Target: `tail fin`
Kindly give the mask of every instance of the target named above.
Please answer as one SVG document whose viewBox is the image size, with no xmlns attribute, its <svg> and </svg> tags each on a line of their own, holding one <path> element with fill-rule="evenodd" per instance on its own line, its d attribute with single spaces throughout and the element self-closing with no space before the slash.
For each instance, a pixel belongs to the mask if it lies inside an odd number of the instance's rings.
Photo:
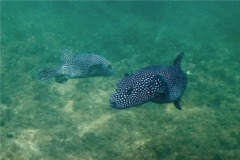
<svg viewBox="0 0 240 160">
<path fill-rule="evenodd" d="M 42 68 L 38 74 L 38 78 L 40 82 L 45 83 L 49 82 L 51 79 L 55 77 L 57 73 L 55 68 L 43 68 L 43 70 Z"/>
<path fill-rule="evenodd" d="M 181 61 L 184 54 L 184 52 L 182 52 L 182 54 L 181 52 L 175 60 L 174 60 L 173 64 L 179 66 L 180 66 Z"/>
</svg>

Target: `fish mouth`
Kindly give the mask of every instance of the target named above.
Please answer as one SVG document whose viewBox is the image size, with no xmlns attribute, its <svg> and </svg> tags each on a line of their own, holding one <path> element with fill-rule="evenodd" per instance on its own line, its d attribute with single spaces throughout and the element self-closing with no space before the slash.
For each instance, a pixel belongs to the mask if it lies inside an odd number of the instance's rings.
<svg viewBox="0 0 240 160">
<path fill-rule="evenodd" d="M 118 106 L 117 102 L 112 98 L 110 100 L 110 106 L 115 109 L 122 109 L 122 108 Z"/>
<path fill-rule="evenodd" d="M 117 106 L 116 102 L 110 102 L 110 106 L 113 108 L 117 108 Z"/>
<path fill-rule="evenodd" d="M 116 104 L 118 103 L 112 100 L 110 100 L 110 106 L 115 109 L 121 110 L 127 108 L 129 107 L 120 106 L 122 105 Z"/>
</svg>

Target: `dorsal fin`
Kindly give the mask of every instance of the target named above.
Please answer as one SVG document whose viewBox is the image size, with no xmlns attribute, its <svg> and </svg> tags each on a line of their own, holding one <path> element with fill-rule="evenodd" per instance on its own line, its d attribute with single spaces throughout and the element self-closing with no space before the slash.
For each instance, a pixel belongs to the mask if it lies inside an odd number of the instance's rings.
<svg viewBox="0 0 240 160">
<path fill-rule="evenodd" d="M 182 52 L 182 54 L 181 52 L 175 60 L 174 59 L 173 65 L 176 65 L 180 67 L 180 65 L 182 58 L 184 54 L 184 52 Z"/>
<path fill-rule="evenodd" d="M 126 73 L 124 73 L 124 77 L 127 77 L 131 74 Z"/>
<path fill-rule="evenodd" d="M 63 52 L 61 56 L 61 59 L 63 63 L 68 63 L 68 64 L 72 63 L 74 59 L 74 55 L 72 51 L 68 49 L 64 49 L 66 50 L 63 50 Z"/>
</svg>

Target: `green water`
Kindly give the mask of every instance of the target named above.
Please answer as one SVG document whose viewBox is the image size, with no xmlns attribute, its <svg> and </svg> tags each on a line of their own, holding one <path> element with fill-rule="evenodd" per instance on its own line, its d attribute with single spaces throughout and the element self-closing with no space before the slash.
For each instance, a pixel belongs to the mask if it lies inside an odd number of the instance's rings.
<svg viewBox="0 0 240 160">
<path fill-rule="evenodd" d="M 240 48 L 240 2 L 119 2 L 80 2 L 75 1 L 63 2 L 13 2 L 1 1 L 1 80 L 0 129 L 1 137 L 0 160 L 26 159 L 87 160 L 148 160 L 152 159 L 167 160 L 205 160 L 209 159 L 220 160 L 235 160 L 240 159 L 240 84 L 240 58 L 239 54 Z M 147 103 L 143 105 L 123 110 L 115 110 L 109 106 L 109 97 L 115 92 L 117 81 L 125 74 L 146 66 L 165 64 L 171 64 L 179 52 L 186 52 L 182 62 L 182 68 L 188 75 L 188 86 L 182 98 L 183 111 L 176 110 L 173 104 L 161 104 Z M 97 77 L 81 79 L 73 79 L 64 84 L 52 83 L 44 85 L 39 83 L 35 77 L 41 67 L 55 65 L 60 52 L 65 48 L 69 48 L 78 53 L 87 52 L 98 53 L 110 60 L 115 68 L 115 75 L 110 77 Z"/>
</svg>

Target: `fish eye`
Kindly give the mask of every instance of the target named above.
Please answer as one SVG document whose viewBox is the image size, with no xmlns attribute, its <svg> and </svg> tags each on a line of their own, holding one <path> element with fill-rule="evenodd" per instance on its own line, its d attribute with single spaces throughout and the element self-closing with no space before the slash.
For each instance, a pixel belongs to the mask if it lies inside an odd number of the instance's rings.
<svg viewBox="0 0 240 160">
<path fill-rule="evenodd" d="M 107 65 L 108 68 L 112 68 L 112 66 L 111 65 Z"/>
</svg>

